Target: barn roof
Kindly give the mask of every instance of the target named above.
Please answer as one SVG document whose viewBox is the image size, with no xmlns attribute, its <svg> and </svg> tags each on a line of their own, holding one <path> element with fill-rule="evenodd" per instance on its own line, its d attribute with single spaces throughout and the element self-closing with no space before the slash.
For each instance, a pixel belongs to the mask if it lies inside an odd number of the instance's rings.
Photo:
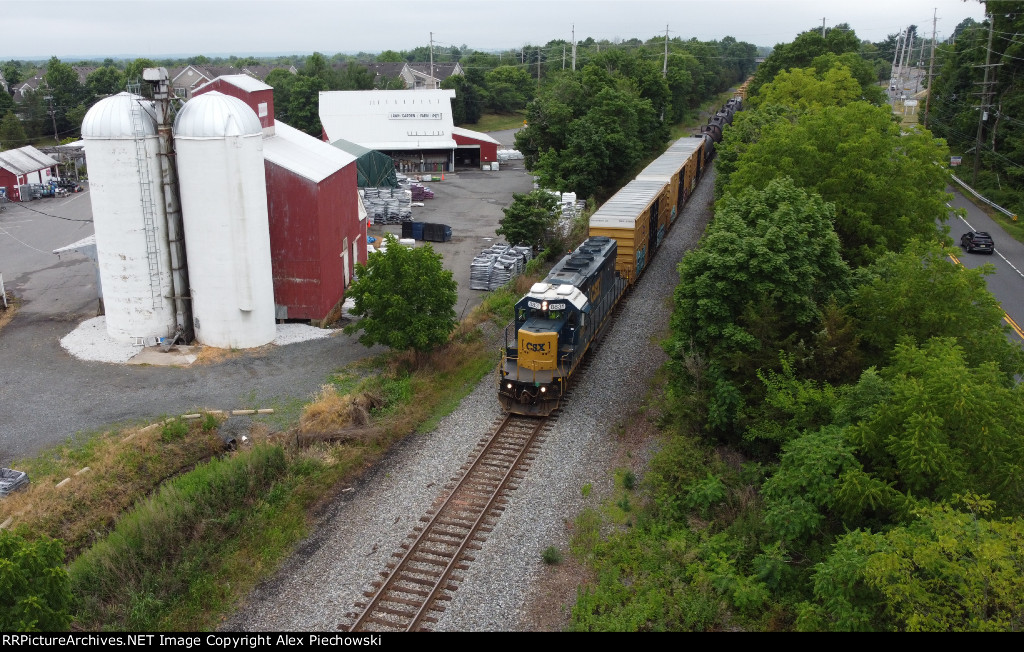
<svg viewBox="0 0 1024 652">
<path fill-rule="evenodd" d="M 311 181 L 318 183 L 348 165 L 356 161 L 356 157 L 279 121 L 275 121 L 275 132 L 273 136 L 265 137 L 263 142 L 265 159 Z"/>
<path fill-rule="evenodd" d="M 501 143 L 489 135 L 485 133 L 471 130 L 459 127 L 453 127 L 452 134 L 479 141 L 490 143 L 497 145 L 501 145 Z"/>
<path fill-rule="evenodd" d="M 20 175 L 52 167 L 58 165 L 58 161 L 29 145 L 16 149 L 0 152 L 0 167 Z"/>
<path fill-rule="evenodd" d="M 256 92 L 260 91 L 273 90 L 272 87 L 257 79 L 247 74 L 231 74 L 219 76 L 195 89 L 194 94 L 198 94 L 205 87 L 219 80 L 226 82 L 248 92 Z"/>
</svg>

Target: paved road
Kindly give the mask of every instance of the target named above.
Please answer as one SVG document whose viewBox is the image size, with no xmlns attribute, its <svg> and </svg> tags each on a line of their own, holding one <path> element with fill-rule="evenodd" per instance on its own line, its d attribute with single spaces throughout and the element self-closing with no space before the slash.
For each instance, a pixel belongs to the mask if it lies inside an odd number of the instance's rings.
<svg viewBox="0 0 1024 652">
<path fill-rule="evenodd" d="M 1015 324 L 1024 327 L 1024 244 L 1012 238 L 1001 227 L 998 220 L 990 217 L 958 192 L 954 192 L 954 199 L 949 205 L 953 208 L 964 208 L 967 212 L 966 218 L 952 216 L 948 222 L 951 237 L 958 245 L 962 234 L 972 230 L 988 231 L 992 236 L 997 247 L 993 255 L 963 252 L 956 257 L 965 267 L 975 268 L 990 262 L 995 268 L 995 273 L 986 278 L 988 288 L 1000 301 L 1004 310 Z M 1024 341 L 1019 334 L 1011 338 L 1020 341 Z"/>
<path fill-rule="evenodd" d="M 77 360 L 61 349 L 58 341 L 82 321 L 97 315 L 96 273 L 92 262 L 80 254 L 53 255 L 52 250 L 93 234 L 88 192 L 65 199 L 49 198 L 21 204 L 12 203 L 0 216 L 0 271 L 8 288 L 25 302 L 12 323 L 0 331 L 0 466 L 30 455 L 79 433 L 100 430 L 117 423 L 152 419 L 204 409 L 285 408 L 312 397 L 333 371 L 380 349 L 369 350 L 341 332 L 329 338 L 248 352 L 218 363 L 181 368 L 118 365 Z M 527 192 L 533 178 L 520 168 L 504 166 L 500 172 L 463 171 L 433 185 L 436 198 L 414 211 L 414 219 L 452 225 L 453 241 L 435 245 L 460 284 L 458 311 L 473 307 L 484 295 L 468 289 L 469 260 L 489 242 L 513 192 Z"/>
</svg>

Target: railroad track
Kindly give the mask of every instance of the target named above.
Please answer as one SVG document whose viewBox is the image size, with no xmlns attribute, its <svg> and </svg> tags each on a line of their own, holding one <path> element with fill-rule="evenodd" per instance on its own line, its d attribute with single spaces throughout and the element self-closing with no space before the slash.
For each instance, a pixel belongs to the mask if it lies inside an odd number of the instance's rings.
<svg viewBox="0 0 1024 652">
<path fill-rule="evenodd" d="M 437 614 L 442 612 L 463 578 L 458 571 L 465 571 L 474 559 L 472 551 L 479 550 L 507 504 L 506 493 L 515 489 L 526 472 L 554 419 L 508 414 L 498 421 L 490 434 L 481 439 L 470 461 L 463 466 L 461 477 L 453 479 L 413 530 L 382 574 L 383 580 L 374 583 L 374 589 L 363 594 L 369 601 L 356 603 L 358 614 L 350 613 L 354 620 L 350 626 L 339 625 L 339 629 L 351 631 L 429 631 L 429 626 L 437 622 Z"/>
</svg>

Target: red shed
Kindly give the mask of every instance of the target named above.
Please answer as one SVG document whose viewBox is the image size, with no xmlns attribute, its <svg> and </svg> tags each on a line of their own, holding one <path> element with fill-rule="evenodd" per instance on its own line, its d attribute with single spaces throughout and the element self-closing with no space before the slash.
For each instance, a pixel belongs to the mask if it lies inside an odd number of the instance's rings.
<svg viewBox="0 0 1024 652">
<path fill-rule="evenodd" d="M 218 78 L 196 90 L 194 95 L 216 90 L 241 99 L 257 113 L 264 127 L 264 154 L 275 303 L 278 319 L 309 320 L 314 323 L 328 322 L 339 316 L 345 289 L 352 281 L 355 264 L 367 261 L 367 219 L 358 195 L 356 157 L 274 119 L 272 88 L 244 75 L 231 75 Z"/>
<path fill-rule="evenodd" d="M 464 157 L 466 163 L 471 164 L 475 163 L 480 165 L 498 161 L 497 152 L 500 143 L 492 137 L 484 133 L 458 127 L 454 127 L 452 134 L 457 145 L 456 158 Z"/>
<path fill-rule="evenodd" d="M 26 146 L 19 148 L 0 152 L 0 187 L 5 187 L 8 199 L 15 201 L 27 201 L 29 197 L 21 198 L 19 192 L 20 185 L 49 183 L 51 179 L 57 178 L 57 168 L 58 162 L 34 147 L 30 146 Z"/>
</svg>

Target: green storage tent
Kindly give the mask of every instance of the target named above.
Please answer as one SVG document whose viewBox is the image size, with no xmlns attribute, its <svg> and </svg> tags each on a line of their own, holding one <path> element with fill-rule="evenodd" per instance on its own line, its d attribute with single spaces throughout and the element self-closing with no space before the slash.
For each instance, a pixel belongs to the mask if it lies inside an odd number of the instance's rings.
<svg viewBox="0 0 1024 652">
<path fill-rule="evenodd" d="M 398 183 L 394 163 L 392 158 L 378 151 L 370 149 L 346 140 L 338 139 L 330 144 L 356 157 L 357 171 L 357 187 L 397 187 Z"/>
</svg>

